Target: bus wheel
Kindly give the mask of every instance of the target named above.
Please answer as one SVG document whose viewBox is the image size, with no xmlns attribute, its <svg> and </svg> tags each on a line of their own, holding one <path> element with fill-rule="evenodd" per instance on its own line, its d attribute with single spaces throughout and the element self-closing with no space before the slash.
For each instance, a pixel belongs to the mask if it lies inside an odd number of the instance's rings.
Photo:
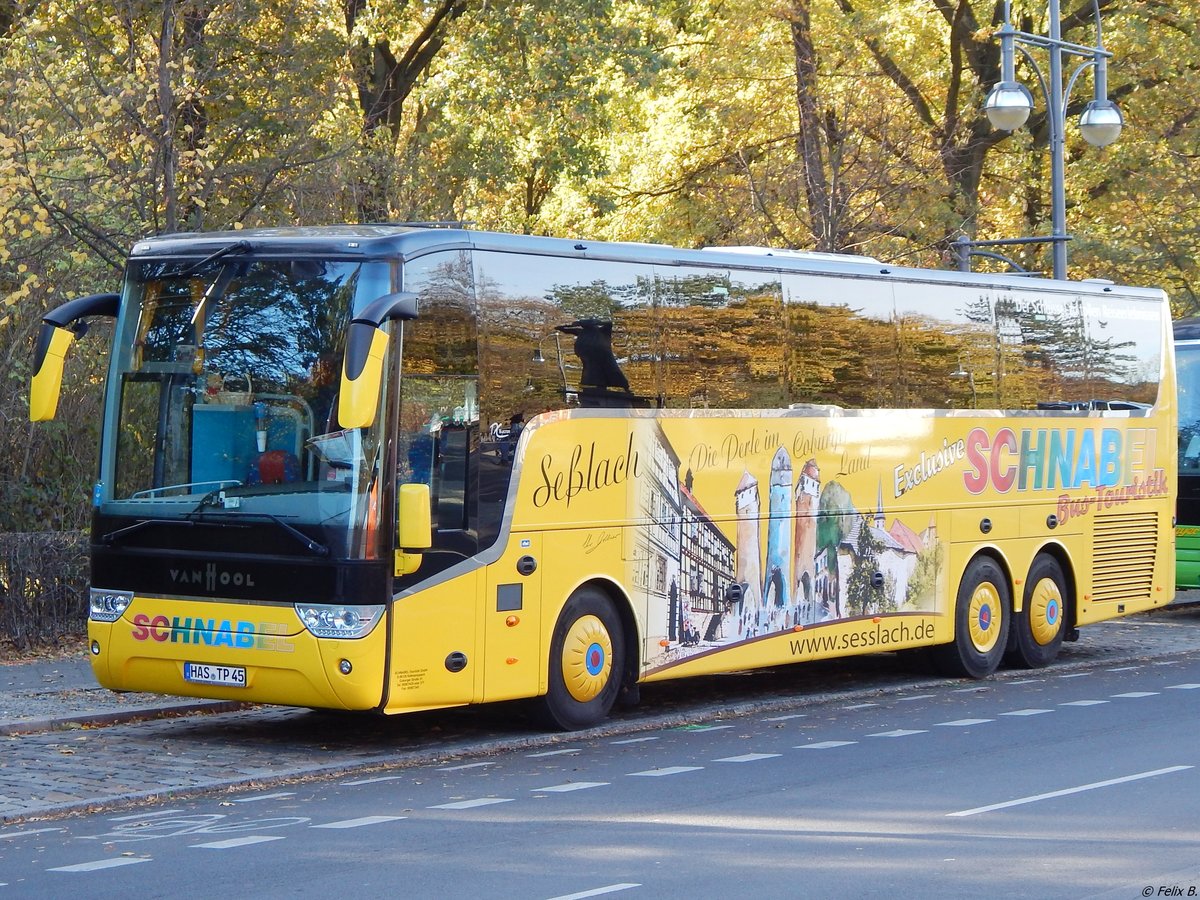
<svg viewBox="0 0 1200 900">
<path fill-rule="evenodd" d="M 931 654 L 938 669 L 947 675 L 959 677 L 984 678 L 996 670 L 1006 650 L 1011 606 L 1010 591 L 1004 573 L 994 559 L 978 555 L 967 567 L 963 574 L 956 599 L 955 616 L 955 637 L 953 642 L 931 648 Z"/>
<path fill-rule="evenodd" d="M 1060 564 L 1051 556 L 1043 554 L 1036 557 L 1027 577 L 1022 611 L 1014 615 L 1005 660 L 1008 664 L 1026 668 L 1038 668 L 1046 666 L 1056 658 L 1064 638 L 1066 619 L 1066 580 Z"/>
<path fill-rule="evenodd" d="M 619 618 L 610 599 L 598 589 L 585 587 L 578 590 L 569 598 L 557 622 L 550 651 L 548 692 L 541 700 L 541 718 L 547 725 L 563 730 L 574 730 L 595 726 L 608 715 L 619 693 L 624 666 L 624 638 Z"/>
</svg>

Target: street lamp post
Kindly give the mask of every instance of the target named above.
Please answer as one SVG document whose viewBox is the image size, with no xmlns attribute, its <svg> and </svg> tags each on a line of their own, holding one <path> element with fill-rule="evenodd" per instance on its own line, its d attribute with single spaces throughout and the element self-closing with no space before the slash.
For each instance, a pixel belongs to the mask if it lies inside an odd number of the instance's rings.
<svg viewBox="0 0 1200 900">
<path fill-rule="evenodd" d="M 1062 40 L 1059 0 L 1048 0 L 1049 34 L 1045 36 L 1018 31 L 1011 23 L 1011 2 L 1005 0 L 1003 25 L 997 33 L 1001 46 L 1001 78 L 988 95 L 984 109 L 993 126 L 1011 132 L 1024 124 L 1033 108 L 1033 98 L 1029 90 L 1015 78 L 1015 52 L 1020 52 L 1033 69 L 1046 102 L 1051 160 L 1051 202 L 1052 232 L 1049 238 L 1012 239 L 1004 243 L 1050 242 L 1052 246 L 1053 278 L 1066 279 L 1067 241 L 1064 177 L 1066 106 L 1076 80 L 1085 69 L 1093 68 L 1094 94 L 1079 118 L 1080 133 L 1090 145 L 1104 147 L 1116 140 L 1123 126 L 1123 118 L 1117 106 L 1107 97 L 1107 63 L 1112 54 L 1103 48 L 1099 2 L 1092 0 L 1097 41 L 1093 47 Z M 998 241 L 972 241 L 961 239 L 954 243 L 961 260 L 969 268 L 969 255 L 999 255 L 992 253 L 973 253 L 973 247 L 996 246 Z M 1023 45 L 1048 50 L 1049 72 L 1048 83 L 1036 61 Z M 1072 55 L 1082 58 L 1063 89 L 1063 55 Z"/>
</svg>

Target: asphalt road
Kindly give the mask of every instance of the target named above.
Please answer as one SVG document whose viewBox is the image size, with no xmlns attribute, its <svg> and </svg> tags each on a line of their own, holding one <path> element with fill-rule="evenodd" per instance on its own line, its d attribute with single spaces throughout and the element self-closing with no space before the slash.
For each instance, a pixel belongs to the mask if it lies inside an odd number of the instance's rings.
<svg viewBox="0 0 1200 900">
<path fill-rule="evenodd" d="M 0 897 L 288 897 L 465 896 L 559 898 L 618 894 L 630 897 L 1088 897 L 1197 896 L 1200 879 L 1200 653 L 1082 669 L 1065 667 L 980 683 L 946 681 L 774 711 L 748 709 L 703 723 L 654 727 L 626 734 L 575 736 L 550 746 L 502 749 L 488 755 L 288 784 L 0 828 Z M 95 755 L 96 767 L 120 773 L 120 754 Z"/>
</svg>

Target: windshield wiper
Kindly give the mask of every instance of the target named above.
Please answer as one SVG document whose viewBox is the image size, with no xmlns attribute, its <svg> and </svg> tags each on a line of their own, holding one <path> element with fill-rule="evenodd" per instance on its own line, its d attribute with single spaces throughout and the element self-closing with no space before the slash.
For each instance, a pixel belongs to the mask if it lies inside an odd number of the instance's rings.
<svg viewBox="0 0 1200 900">
<path fill-rule="evenodd" d="M 230 244 L 201 259 L 172 276 L 179 278 L 188 277 L 197 273 L 212 263 L 226 256 L 236 253 L 240 254 L 252 252 L 253 247 L 249 241 L 242 240 Z"/>
<path fill-rule="evenodd" d="M 302 532 L 279 517 L 270 513 L 236 512 L 230 516 L 239 522 L 249 519 L 267 520 L 274 523 L 305 546 L 311 552 L 320 557 L 327 557 L 330 552 L 327 546 L 309 537 Z M 219 514 L 215 509 L 213 513 L 203 512 L 198 509 L 188 514 L 187 521 L 191 522 L 202 521 L 202 517 Z M 205 522 L 202 524 L 217 524 L 214 522 Z"/>
<path fill-rule="evenodd" d="M 118 540 L 128 536 L 147 527 L 162 525 L 182 525 L 186 527 L 192 527 L 196 522 L 176 519 L 146 519 L 105 534 L 100 537 L 100 542 L 106 546 L 110 546 L 118 542 Z"/>
</svg>

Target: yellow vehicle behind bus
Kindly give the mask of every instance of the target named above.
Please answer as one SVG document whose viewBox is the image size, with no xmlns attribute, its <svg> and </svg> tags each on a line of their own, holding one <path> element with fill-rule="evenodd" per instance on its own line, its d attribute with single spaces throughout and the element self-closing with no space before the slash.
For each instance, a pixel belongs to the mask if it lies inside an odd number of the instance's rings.
<svg viewBox="0 0 1200 900">
<path fill-rule="evenodd" d="M 121 293 L 76 299 L 47 314 L 37 353 L 30 411 L 36 420 L 53 417 L 66 354 L 82 318 L 116 317 L 91 543 L 90 649 L 98 682 L 113 689 L 390 713 L 530 697 L 555 728 L 587 728 L 651 681 L 882 651 L 924 652 L 947 675 L 985 678 L 1001 664 L 1047 666 L 1081 625 L 1166 604 L 1173 598 L 1176 400 L 1168 302 L 1159 290 L 891 267 L 872 259 L 750 248 L 693 250 L 505 235 L 418 226 L 343 226 L 157 237 L 133 248 Z"/>
</svg>

